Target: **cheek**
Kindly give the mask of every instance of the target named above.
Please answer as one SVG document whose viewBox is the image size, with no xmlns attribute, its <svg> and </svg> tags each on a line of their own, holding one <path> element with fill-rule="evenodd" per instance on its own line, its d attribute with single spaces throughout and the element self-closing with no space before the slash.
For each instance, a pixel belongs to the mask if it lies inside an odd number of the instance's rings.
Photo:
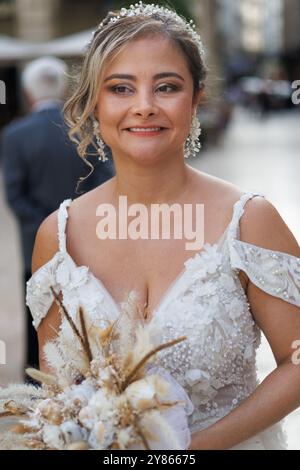
<svg viewBox="0 0 300 470">
<path fill-rule="evenodd" d="M 182 97 L 182 98 L 175 100 L 169 104 L 166 109 L 167 113 L 168 111 L 172 113 L 177 121 L 189 121 L 191 114 L 191 104 L 190 100 L 186 97 Z"/>
<path fill-rule="evenodd" d="M 107 127 L 111 126 L 115 126 L 118 121 L 123 117 L 125 112 L 127 111 L 127 107 L 125 107 L 123 103 L 116 99 L 112 98 L 102 98 L 100 107 L 100 100 L 98 107 L 97 105 L 99 119 L 103 124 L 103 126 Z"/>
<path fill-rule="evenodd" d="M 178 102 L 177 103 L 173 113 L 174 117 L 174 122 L 181 128 L 183 132 L 190 128 L 191 116 L 192 111 L 191 110 L 191 104 L 189 100 L 187 99 L 183 99 Z"/>
</svg>

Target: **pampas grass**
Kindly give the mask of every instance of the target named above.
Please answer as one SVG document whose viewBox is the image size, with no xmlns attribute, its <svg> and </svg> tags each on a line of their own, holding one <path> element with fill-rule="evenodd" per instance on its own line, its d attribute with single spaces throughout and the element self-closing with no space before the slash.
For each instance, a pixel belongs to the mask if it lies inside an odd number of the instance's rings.
<svg viewBox="0 0 300 470">
<path fill-rule="evenodd" d="M 177 436 L 177 432 L 181 437 L 181 425 L 174 430 L 163 415 L 166 410 L 172 410 L 176 417 L 178 413 L 177 409 L 184 406 L 184 400 L 175 399 L 183 396 L 184 390 L 173 380 L 166 378 L 167 373 L 159 375 L 159 371 L 147 373 L 146 366 L 158 352 L 184 341 L 187 337 L 181 337 L 164 344 L 158 344 L 160 332 L 154 322 L 146 322 L 136 307 L 136 295 L 130 295 L 125 303 L 118 319 L 107 323 L 107 327 L 102 329 L 93 324 L 85 316 L 83 309 L 79 307 L 75 319 L 71 318 L 59 296 L 51 289 L 63 315 L 63 322 L 55 340 L 45 345 L 43 353 L 51 374 L 31 368 L 26 369 L 26 374 L 41 383 L 40 389 L 30 385 L 14 385 L 0 391 L 0 414 L 23 415 L 27 420 L 21 419 L 11 432 L 1 437 L 0 448 L 55 449 L 69 450 L 92 449 L 150 448 L 156 438 L 153 434 L 155 426 L 159 426 L 160 440 L 173 448 L 181 448 Z"/>
</svg>

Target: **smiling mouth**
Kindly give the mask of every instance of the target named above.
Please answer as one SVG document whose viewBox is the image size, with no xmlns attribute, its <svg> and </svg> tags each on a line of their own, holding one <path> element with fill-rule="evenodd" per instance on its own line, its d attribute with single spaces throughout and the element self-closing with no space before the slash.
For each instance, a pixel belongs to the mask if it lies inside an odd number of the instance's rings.
<svg viewBox="0 0 300 470">
<path fill-rule="evenodd" d="M 157 134 L 167 129 L 162 127 L 142 128 L 137 128 L 134 127 L 125 129 L 126 131 L 133 134 L 146 135 L 150 135 Z"/>
</svg>

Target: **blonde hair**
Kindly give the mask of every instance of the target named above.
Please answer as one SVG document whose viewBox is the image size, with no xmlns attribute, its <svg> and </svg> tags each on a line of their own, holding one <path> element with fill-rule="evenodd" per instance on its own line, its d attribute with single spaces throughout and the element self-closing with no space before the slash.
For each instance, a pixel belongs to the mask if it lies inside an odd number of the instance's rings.
<svg viewBox="0 0 300 470">
<path fill-rule="evenodd" d="M 86 149 L 92 143 L 96 149 L 93 136 L 93 113 L 97 103 L 98 91 L 103 75 L 104 66 L 111 60 L 117 56 L 130 41 L 154 35 L 158 35 L 169 38 L 184 54 L 193 80 L 194 90 L 194 96 L 204 85 L 207 70 L 200 50 L 193 36 L 188 29 L 186 20 L 174 13 L 158 12 L 148 16 L 142 14 L 134 16 L 126 16 L 114 21 L 109 20 L 117 17 L 119 12 L 115 11 L 108 14 L 94 33 L 84 59 L 77 87 L 72 95 L 67 101 L 64 108 L 66 122 L 70 128 L 69 136 L 77 145 L 79 154 L 92 169 L 92 164 L 86 160 Z"/>
</svg>

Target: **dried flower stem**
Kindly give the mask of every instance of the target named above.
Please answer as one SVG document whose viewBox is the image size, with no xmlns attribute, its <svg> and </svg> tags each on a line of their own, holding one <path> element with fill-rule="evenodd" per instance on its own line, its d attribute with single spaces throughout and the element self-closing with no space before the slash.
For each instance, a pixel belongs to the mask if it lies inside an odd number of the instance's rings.
<svg viewBox="0 0 300 470">
<path fill-rule="evenodd" d="M 50 287 L 51 291 L 56 301 L 61 308 L 61 309 L 69 323 L 73 331 L 79 340 L 83 347 L 84 351 L 86 354 L 88 358 L 88 359 L 90 363 L 90 356 L 88 350 L 86 349 L 86 345 L 84 339 L 81 335 L 74 322 L 67 311 L 63 303 L 51 285 Z"/>
<path fill-rule="evenodd" d="M 82 308 L 80 305 L 79 310 L 79 315 L 82 333 L 82 335 L 85 346 L 86 353 L 90 363 L 93 359 L 93 358 L 89 342 L 84 315 L 84 313 Z"/>
<path fill-rule="evenodd" d="M 143 444 L 145 448 L 145 450 L 151 450 L 151 449 L 145 436 L 140 426 L 139 425 L 138 420 L 135 420 L 134 425 L 136 431 L 139 436 L 140 437 Z"/>
<path fill-rule="evenodd" d="M 140 369 L 152 356 L 156 354 L 160 351 L 167 348 L 171 347 L 187 339 L 187 336 L 183 336 L 161 345 L 160 345 L 145 355 L 129 374 L 122 384 L 121 389 L 123 391 L 125 390 L 132 380 L 136 375 Z"/>
<path fill-rule="evenodd" d="M 28 376 L 37 381 L 48 385 L 57 385 L 57 380 L 55 376 L 51 374 L 45 373 L 37 369 L 32 368 L 28 368 L 24 370 Z"/>
<path fill-rule="evenodd" d="M 13 413 L 9 411 L 4 411 L 6 412 L 0 412 L 0 418 L 11 417 L 9 416 L 14 416 L 14 413 Z"/>
<path fill-rule="evenodd" d="M 56 301 L 59 305 L 61 307 L 62 311 L 70 324 L 76 336 L 82 341 L 82 338 L 76 326 L 65 307 L 63 303 L 56 292 L 55 291 L 51 285 L 50 288 L 50 289 Z"/>
<path fill-rule="evenodd" d="M 139 437 L 141 440 L 143 445 L 146 450 L 151 450 L 151 449 L 148 442 L 146 437 L 140 425 L 140 417 L 136 412 L 129 401 L 127 399 L 127 407 L 129 414 L 129 418 L 132 425 L 136 433 Z"/>
</svg>

